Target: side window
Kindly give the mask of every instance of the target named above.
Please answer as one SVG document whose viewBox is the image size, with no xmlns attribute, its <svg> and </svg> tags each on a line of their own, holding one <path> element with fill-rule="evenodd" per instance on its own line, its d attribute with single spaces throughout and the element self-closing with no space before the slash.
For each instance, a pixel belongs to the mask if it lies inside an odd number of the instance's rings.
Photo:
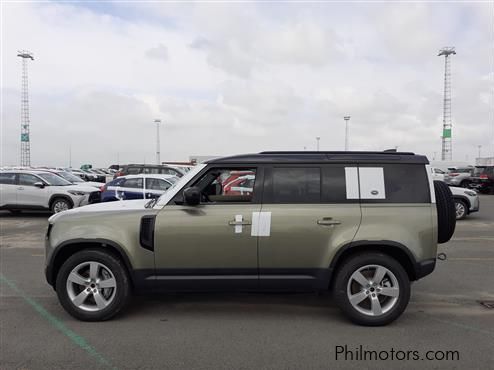
<svg viewBox="0 0 494 370">
<path fill-rule="evenodd" d="M 198 180 L 194 185 L 200 188 L 202 192 L 202 203 L 227 203 L 231 202 L 238 203 L 251 203 L 254 195 L 254 187 L 256 175 L 256 168 L 251 168 L 239 169 L 213 168 Z"/>
<path fill-rule="evenodd" d="M 15 184 L 15 173 L 0 173 L 0 184 L 16 185 Z"/>
<path fill-rule="evenodd" d="M 319 203 L 321 200 L 321 170 L 319 167 L 297 168 L 276 167 L 272 169 L 272 191 L 271 198 L 273 203 Z"/>
<path fill-rule="evenodd" d="M 166 181 L 161 179 L 151 178 L 146 178 L 146 189 L 151 190 L 165 191 L 172 185 Z"/>
<path fill-rule="evenodd" d="M 19 185 L 30 186 L 34 186 L 34 184 L 38 182 L 43 182 L 38 177 L 28 174 L 19 174 Z"/>
<path fill-rule="evenodd" d="M 127 170 L 127 174 L 131 175 L 140 174 L 141 172 L 141 168 L 137 167 L 128 167 Z"/>
<path fill-rule="evenodd" d="M 125 180 L 126 179 L 121 178 L 117 178 L 113 180 L 107 184 L 107 187 L 112 186 L 121 186 L 122 184 Z"/>
<path fill-rule="evenodd" d="M 417 164 L 381 164 L 384 180 L 385 196 L 381 199 L 365 199 L 362 195 L 362 188 L 361 191 L 362 202 L 407 203 L 430 203 L 430 194 L 426 166 Z M 362 170 L 370 170 L 370 168 L 361 165 L 359 169 L 361 184 L 363 174 Z M 378 168 L 378 165 L 372 165 L 371 168 Z"/>
<path fill-rule="evenodd" d="M 125 182 L 120 186 L 127 188 L 143 189 L 143 178 L 139 177 L 140 178 L 133 178 L 125 179 Z"/>
</svg>

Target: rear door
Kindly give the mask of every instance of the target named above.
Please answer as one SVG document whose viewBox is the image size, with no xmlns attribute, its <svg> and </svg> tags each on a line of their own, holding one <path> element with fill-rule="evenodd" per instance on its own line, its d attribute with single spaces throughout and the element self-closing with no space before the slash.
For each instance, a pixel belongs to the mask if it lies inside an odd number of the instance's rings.
<svg viewBox="0 0 494 370">
<path fill-rule="evenodd" d="M 0 173 L 0 207 L 9 206 L 15 206 L 17 203 L 17 198 L 16 191 L 17 193 L 16 177 L 16 173 Z"/>
<path fill-rule="evenodd" d="M 343 165 L 276 165 L 266 168 L 266 177 L 262 209 L 258 221 L 259 268 L 261 289 L 306 289 L 327 288 L 330 261 L 336 249 L 352 241 L 357 231 L 361 218 L 358 190 L 358 178 L 348 174 Z M 348 189 L 346 183 L 347 176 L 350 182 Z"/>
<path fill-rule="evenodd" d="M 122 200 L 143 199 L 144 197 L 144 181 L 143 177 L 134 177 L 130 178 L 126 178 L 120 185 L 117 190 L 117 198 Z"/>
<path fill-rule="evenodd" d="M 170 188 L 172 184 L 169 182 L 163 179 L 155 178 L 146 178 L 145 181 L 145 189 L 144 191 L 146 200 L 147 199 L 156 198 L 160 196 Z"/>
</svg>

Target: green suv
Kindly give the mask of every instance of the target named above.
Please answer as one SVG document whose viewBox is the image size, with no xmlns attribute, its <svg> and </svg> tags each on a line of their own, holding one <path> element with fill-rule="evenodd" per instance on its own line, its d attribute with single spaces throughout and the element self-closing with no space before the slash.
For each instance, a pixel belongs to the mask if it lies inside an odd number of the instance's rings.
<svg viewBox="0 0 494 370">
<path fill-rule="evenodd" d="M 123 309 L 133 292 L 216 291 L 332 291 L 339 307 L 353 322 L 364 325 L 383 325 L 395 320 L 404 310 L 410 298 L 410 283 L 432 272 L 436 264 L 437 244 L 448 241 L 454 232 L 455 211 L 451 193 L 444 183 L 431 181 L 427 157 L 403 152 L 266 152 L 220 158 L 198 165 L 186 174 L 158 199 L 125 201 L 97 204 L 63 212 L 50 217 L 46 239 L 46 279 L 54 288 L 63 307 L 76 318 L 89 321 L 107 320 Z"/>
</svg>

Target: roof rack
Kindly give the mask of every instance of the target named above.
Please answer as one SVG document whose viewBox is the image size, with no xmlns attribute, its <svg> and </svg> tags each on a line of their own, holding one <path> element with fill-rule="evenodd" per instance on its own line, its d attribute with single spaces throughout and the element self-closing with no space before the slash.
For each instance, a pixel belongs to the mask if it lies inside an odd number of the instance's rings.
<svg viewBox="0 0 494 370">
<path fill-rule="evenodd" d="M 395 149 L 390 149 L 382 151 L 263 151 L 258 154 L 288 155 L 292 155 L 294 154 L 298 155 L 309 154 L 338 155 L 346 154 L 350 155 L 355 154 L 379 154 L 402 155 L 416 155 L 412 152 L 399 152 Z"/>
</svg>

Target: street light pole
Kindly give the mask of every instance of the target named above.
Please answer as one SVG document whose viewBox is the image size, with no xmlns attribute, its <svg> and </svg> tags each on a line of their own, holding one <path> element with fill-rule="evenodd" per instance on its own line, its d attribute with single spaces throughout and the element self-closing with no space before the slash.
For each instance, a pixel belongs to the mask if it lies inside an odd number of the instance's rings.
<svg viewBox="0 0 494 370">
<path fill-rule="evenodd" d="M 317 151 L 319 151 L 319 145 L 320 137 L 316 137 L 317 147 Z"/>
<path fill-rule="evenodd" d="M 480 160 L 481 156 L 481 149 L 482 145 L 478 145 L 478 157 Z"/>
<path fill-rule="evenodd" d="M 351 117 L 349 116 L 344 116 L 345 124 L 345 151 L 348 151 L 349 149 L 349 121 Z"/>
<path fill-rule="evenodd" d="M 156 147 L 156 162 L 158 165 L 161 164 L 160 157 L 160 128 L 161 120 L 159 119 L 155 119 L 154 121 L 156 124 Z"/>
</svg>

